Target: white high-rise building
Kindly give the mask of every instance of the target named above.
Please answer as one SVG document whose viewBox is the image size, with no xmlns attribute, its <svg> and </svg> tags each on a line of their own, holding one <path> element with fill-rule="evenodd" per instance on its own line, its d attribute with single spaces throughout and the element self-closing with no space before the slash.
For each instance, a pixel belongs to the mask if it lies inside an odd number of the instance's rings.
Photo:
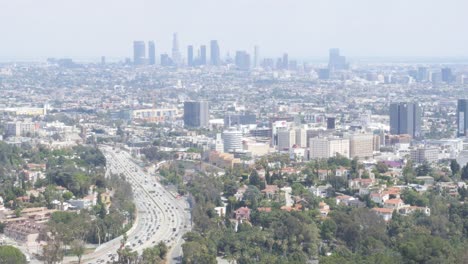
<svg viewBox="0 0 468 264">
<path fill-rule="evenodd" d="M 299 128 L 295 130 L 296 136 L 296 142 L 295 144 L 299 147 L 303 148 L 307 147 L 307 133 L 306 129 L 300 128 Z"/>
<path fill-rule="evenodd" d="M 214 143 L 214 147 L 213 145 L 212 149 L 217 151 L 218 152 L 223 153 L 224 151 L 224 145 L 221 133 L 218 133 L 216 136 L 215 142 Z"/>
<path fill-rule="evenodd" d="M 253 63 L 254 68 L 256 68 L 260 66 L 260 62 L 259 64 L 260 58 L 260 50 L 259 46 L 256 45 L 254 48 L 254 59 Z"/>
<path fill-rule="evenodd" d="M 287 129 L 289 130 L 281 130 L 277 132 L 278 146 L 278 150 L 282 151 L 283 150 L 288 150 L 292 148 L 295 143 L 296 145 L 296 132 L 295 130 L 291 130 Z"/>
<path fill-rule="evenodd" d="M 179 45 L 177 33 L 174 33 L 173 36 L 172 54 L 172 59 L 174 64 L 176 65 L 180 65 L 181 63 L 181 54 L 179 49 Z"/>
<path fill-rule="evenodd" d="M 350 157 L 353 158 L 355 157 L 360 158 L 373 157 L 374 145 L 374 136 L 371 134 L 352 134 L 349 136 L 350 144 Z"/>
<path fill-rule="evenodd" d="M 349 158 L 349 139 L 339 138 L 312 138 L 309 140 L 310 144 L 309 158 L 311 159 L 328 158 L 336 156 L 338 154 L 347 158 Z"/>
<path fill-rule="evenodd" d="M 229 131 L 224 131 L 222 135 L 224 147 L 224 151 L 227 152 L 233 152 L 237 151 L 242 150 L 243 146 L 242 145 L 242 131 L 231 130 Z"/>
</svg>

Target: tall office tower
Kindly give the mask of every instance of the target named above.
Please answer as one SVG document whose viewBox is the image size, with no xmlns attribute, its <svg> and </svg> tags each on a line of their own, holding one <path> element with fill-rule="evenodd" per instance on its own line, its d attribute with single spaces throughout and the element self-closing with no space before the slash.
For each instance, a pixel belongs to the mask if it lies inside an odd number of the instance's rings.
<svg viewBox="0 0 468 264">
<path fill-rule="evenodd" d="M 163 53 L 165 54 L 161 54 L 160 57 L 161 66 L 167 67 L 168 66 L 173 66 L 173 62 L 167 53 Z"/>
<path fill-rule="evenodd" d="M 254 46 L 254 56 L 253 67 L 256 68 L 260 66 L 259 62 L 260 60 L 260 50 L 259 46 L 255 45 L 257 46 Z"/>
<path fill-rule="evenodd" d="M 172 53 L 172 60 L 175 65 L 180 65 L 181 61 L 181 54 L 179 50 L 179 46 L 177 33 L 174 33 L 173 36 Z"/>
<path fill-rule="evenodd" d="M 191 45 L 189 45 L 187 49 L 187 64 L 189 67 L 193 67 L 194 66 L 194 62 L 193 58 L 194 58 L 193 50 L 193 46 Z"/>
<path fill-rule="evenodd" d="M 327 120 L 327 128 L 328 130 L 332 130 L 335 129 L 335 117 L 328 117 Z"/>
<path fill-rule="evenodd" d="M 219 66 L 221 63 L 220 55 L 220 51 L 219 46 L 217 40 L 211 40 L 210 45 L 210 59 L 211 65 L 215 66 Z"/>
<path fill-rule="evenodd" d="M 340 55 L 340 50 L 336 48 L 333 48 L 329 50 L 329 69 L 333 71 L 334 70 L 344 70 L 348 68 L 348 66 L 346 63 L 346 57 Z"/>
<path fill-rule="evenodd" d="M 207 64 L 206 47 L 205 45 L 201 45 L 200 50 L 200 57 L 199 64 L 201 65 L 205 65 Z"/>
<path fill-rule="evenodd" d="M 451 68 L 442 68 L 441 70 L 441 74 L 442 82 L 449 83 L 450 83 L 454 80 L 453 79 Z"/>
<path fill-rule="evenodd" d="M 243 114 L 226 114 L 224 117 L 224 126 L 227 127 L 242 125 L 256 124 L 256 114 L 245 113 Z"/>
<path fill-rule="evenodd" d="M 349 136 L 350 142 L 350 158 L 358 157 L 359 158 L 373 157 L 374 145 L 374 135 L 372 134 L 353 134 Z"/>
<path fill-rule="evenodd" d="M 133 45 L 134 57 L 133 61 L 135 65 L 144 65 L 146 62 L 145 41 L 134 41 Z"/>
<path fill-rule="evenodd" d="M 236 66 L 241 70 L 249 70 L 250 68 L 250 55 L 245 51 L 236 51 L 235 62 Z"/>
<path fill-rule="evenodd" d="M 419 82 L 423 82 L 428 81 L 429 77 L 428 67 L 418 67 L 417 77 L 417 81 Z"/>
<path fill-rule="evenodd" d="M 297 128 L 295 131 L 296 134 L 295 139 L 296 140 L 295 144 L 299 147 L 303 148 L 307 147 L 307 133 L 306 129 L 301 128 Z"/>
<path fill-rule="evenodd" d="M 291 148 L 296 144 L 296 131 L 294 130 L 285 129 L 277 132 L 277 141 L 278 139 L 277 146 L 279 151 L 292 149 Z"/>
<path fill-rule="evenodd" d="M 148 44 L 148 61 L 149 65 L 154 65 L 156 64 L 156 60 L 155 45 L 154 41 L 149 41 Z"/>
<path fill-rule="evenodd" d="M 319 138 L 318 137 L 309 139 L 309 159 L 317 159 L 335 157 L 333 156 L 340 155 L 349 158 L 349 150 L 350 144 L 349 139 L 339 138 Z"/>
<path fill-rule="evenodd" d="M 101 64 L 104 65 L 106 64 L 106 57 L 105 56 L 101 56 Z"/>
<path fill-rule="evenodd" d="M 222 134 L 224 148 L 224 152 L 233 152 L 237 151 L 242 150 L 242 133 L 241 131 L 233 130 L 227 130 L 229 131 L 224 131 Z"/>
<path fill-rule="evenodd" d="M 282 65 L 282 69 L 288 70 L 289 68 L 289 63 L 288 54 L 286 53 L 283 54 Z"/>
<path fill-rule="evenodd" d="M 318 78 L 321 80 L 326 80 L 330 79 L 330 70 L 326 68 L 321 68 L 323 69 L 319 69 L 317 70 Z"/>
<path fill-rule="evenodd" d="M 421 137 L 422 109 L 420 105 L 416 103 L 392 103 L 390 106 L 390 133 L 396 135 L 407 134 L 414 138 L 418 138 Z"/>
<path fill-rule="evenodd" d="M 460 137 L 464 137 L 468 136 L 468 99 L 460 99 L 458 100 L 457 113 L 457 136 Z"/>
<path fill-rule="evenodd" d="M 184 103 L 184 124 L 189 127 L 208 127 L 209 125 L 209 107 L 208 102 L 204 101 L 188 101 Z"/>
</svg>

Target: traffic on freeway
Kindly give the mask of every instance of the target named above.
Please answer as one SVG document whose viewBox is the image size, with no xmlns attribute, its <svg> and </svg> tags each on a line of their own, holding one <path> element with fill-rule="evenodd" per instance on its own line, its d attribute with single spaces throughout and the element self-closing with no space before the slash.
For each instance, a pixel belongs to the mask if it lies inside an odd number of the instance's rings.
<svg viewBox="0 0 468 264">
<path fill-rule="evenodd" d="M 145 172 L 133 161 L 131 156 L 128 152 L 120 150 L 116 150 L 112 147 L 103 145 L 100 148 L 106 158 L 108 172 L 112 174 L 120 174 L 124 175 L 127 181 L 131 184 L 134 196 L 134 200 L 137 211 L 137 216 L 134 225 L 127 233 L 127 240 L 125 246 L 141 254 L 144 249 L 153 246 L 163 240 L 170 248 L 167 256 L 170 263 L 180 263 L 182 253 L 181 246 L 183 242 L 182 236 L 191 229 L 191 223 L 189 205 L 184 197 L 175 196 L 164 188 L 154 177 Z M 122 236 L 100 246 L 93 253 L 83 256 L 84 263 L 111 263 L 117 259 L 117 249 L 121 246 Z"/>
</svg>

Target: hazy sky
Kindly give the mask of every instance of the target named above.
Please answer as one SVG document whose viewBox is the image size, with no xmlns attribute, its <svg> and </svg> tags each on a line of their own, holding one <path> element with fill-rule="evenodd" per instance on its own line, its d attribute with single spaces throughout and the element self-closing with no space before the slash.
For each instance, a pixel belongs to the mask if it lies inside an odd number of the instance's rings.
<svg viewBox="0 0 468 264">
<path fill-rule="evenodd" d="M 468 0 L 462 0 L 181 0 L 0 0 L 0 57 L 43 57 L 48 56 L 89 57 L 105 55 L 111 57 L 132 57 L 132 40 L 155 40 L 158 53 L 170 51 L 173 32 L 178 32 L 181 50 L 185 57 L 187 44 L 209 44 L 210 39 L 218 39 L 223 56 L 228 50 L 232 55 L 235 50 L 249 50 L 252 54 L 254 45 L 259 45 L 263 56 L 279 56 L 286 51 L 294 58 L 327 56 L 328 48 L 339 47 L 344 55 L 353 56 L 468 56 Z"/>
</svg>

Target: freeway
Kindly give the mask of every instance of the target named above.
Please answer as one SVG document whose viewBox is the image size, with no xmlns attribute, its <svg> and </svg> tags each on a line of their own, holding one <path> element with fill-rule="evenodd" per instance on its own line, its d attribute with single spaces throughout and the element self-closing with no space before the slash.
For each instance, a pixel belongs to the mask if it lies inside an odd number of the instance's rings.
<svg viewBox="0 0 468 264">
<path fill-rule="evenodd" d="M 120 174 L 125 175 L 127 181 L 131 184 L 134 195 L 134 200 L 138 213 L 134 226 L 127 233 L 128 238 L 125 246 L 137 251 L 141 254 L 144 249 L 156 245 L 159 241 L 163 241 L 171 248 L 168 253 L 169 263 L 180 263 L 182 253 L 181 246 L 183 242 L 182 236 L 191 229 L 191 222 L 188 204 L 184 197 L 178 198 L 168 191 L 153 177 L 146 173 L 137 166 L 129 153 L 121 150 L 115 150 L 111 147 L 102 145 L 100 148 L 106 158 L 109 173 Z M 116 252 L 120 245 L 122 237 L 117 238 L 101 245 L 92 253 L 83 256 L 83 263 L 105 263 L 110 262 L 116 258 Z"/>
</svg>

